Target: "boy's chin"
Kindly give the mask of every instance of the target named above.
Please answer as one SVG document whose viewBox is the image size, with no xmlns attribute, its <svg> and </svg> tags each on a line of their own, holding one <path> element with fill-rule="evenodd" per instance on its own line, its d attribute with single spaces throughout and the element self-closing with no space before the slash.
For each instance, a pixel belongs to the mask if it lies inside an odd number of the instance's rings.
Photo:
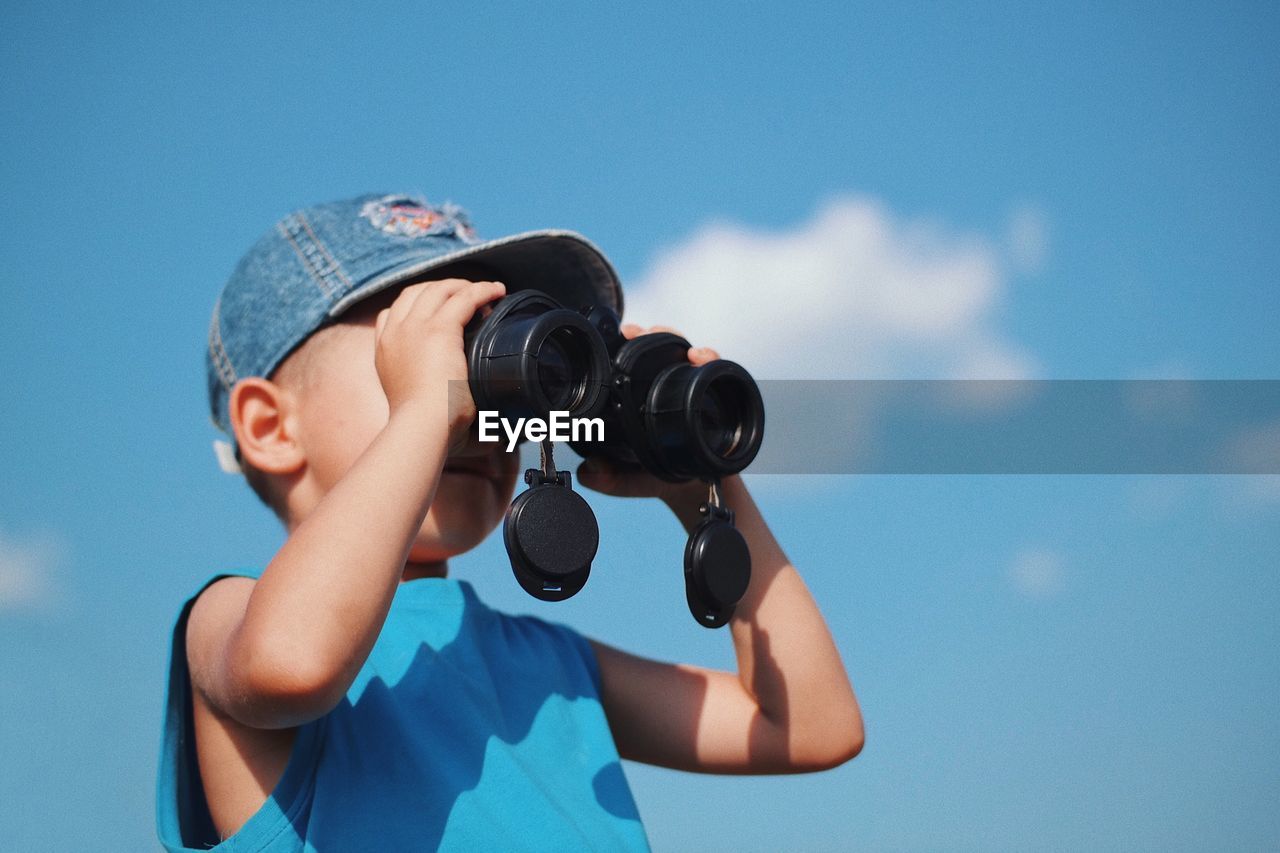
<svg viewBox="0 0 1280 853">
<path fill-rule="evenodd" d="M 464 553 L 478 546 L 501 521 L 511 498 L 510 489 L 463 475 L 444 475 L 432 506 L 408 557 L 413 562 L 437 562 Z"/>
<path fill-rule="evenodd" d="M 488 533 L 469 530 L 452 529 L 445 535 L 440 534 L 429 526 L 424 526 L 410 550 L 408 562 L 421 564 L 442 562 L 471 550 L 479 545 Z"/>
</svg>

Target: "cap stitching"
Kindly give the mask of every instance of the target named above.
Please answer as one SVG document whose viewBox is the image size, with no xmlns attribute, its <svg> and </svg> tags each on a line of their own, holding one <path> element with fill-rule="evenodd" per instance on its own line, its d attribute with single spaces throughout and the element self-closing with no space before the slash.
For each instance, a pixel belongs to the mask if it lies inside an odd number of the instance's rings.
<svg viewBox="0 0 1280 853">
<path fill-rule="evenodd" d="M 222 341 L 220 329 L 220 315 L 221 295 L 215 304 L 209 331 L 209 350 L 220 381 L 228 394 L 237 381 L 237 376 L 228 354 L 226 352 Z"/>
<path fill-rule="evenodd" d="M 331 271 L 320 270 L 311 256 L 314 251 L 314 244 L 307 240 L 308 249 L 304 249 L 295 238 L 299 235 L 293 222 L 297 215 L 291 215 L 277 223 L 277 229 L 286 239 L 293 248 L 313 282 L 327 298 L 332 299 L 337 297 L 326 278 Z"/>
<path fill-rule="evenodd" d="M 335 298 L 335 293 L 328 280 L 328 272 L 320 267 L 313 256 L 315 252 L 315 244 L 307 240 L 305 249 L 296 239 L 301 236 L 301 230 L 297 224 L 298 214 L 294 213 L 280 222 L 278 228 L 283 235 L 288 240 L 306 269 L 309 276 L 327 298 L 331 299 Z"/>
<path fill-rule="evenodd" d="M 326 246 L 314 232 L 305 216 L 300 211 L 296 216 L 316 247 L 328 261 L 334 272 L 346 285 L 343 291 L 349 291 L 353 286 L 352 282 L 343 269 L 342 264 L 328 251 Z"/>
</svg>

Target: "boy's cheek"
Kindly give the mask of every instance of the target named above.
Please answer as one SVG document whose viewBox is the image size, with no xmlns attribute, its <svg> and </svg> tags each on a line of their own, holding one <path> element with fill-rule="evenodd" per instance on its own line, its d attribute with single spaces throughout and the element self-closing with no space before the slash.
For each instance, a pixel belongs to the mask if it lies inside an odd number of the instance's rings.
<svg viewBox="0 0 1280 853">
<path fill-rule="evenodd" d="M 446 473 L 442 478 L 435 500 L 425 519 L 419 545 L 451 555 L 465 552 L 477 546 L 499 525 L 510 502 L 514 484 L 514 476 L 500 483 L 485 481 L 469 476 Z"/>
</svg>

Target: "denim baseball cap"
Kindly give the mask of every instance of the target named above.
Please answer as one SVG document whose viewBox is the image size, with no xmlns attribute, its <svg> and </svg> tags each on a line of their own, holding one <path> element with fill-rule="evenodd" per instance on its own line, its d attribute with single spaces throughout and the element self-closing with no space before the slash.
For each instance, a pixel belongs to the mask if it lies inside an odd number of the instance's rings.
<svg viewBox="0 0 1280 853">
<path fill-rule="evenodd" d="M 465 211 L 450 203 L 435 206 L 419 195 L 378 193 L 314 206 L 289 214 L 262 236 L 239 262 L 216 303 L 210 325 L 206 364 L 212 422 L 234 440 L 229 413 L 230 390 L 242 376 L 269 377 L 279 364 L 311 334 L 365 298 L 437 268 L 461 261 L 481 262 L 512 290 L 540 289 L 570 308 L 605 304 L 621 314 L 624 301 L 617 273 L 598 248 L 581 235 L 565 230 L 538 230 L 485 241 L 478 239 Z"/>
</svg>

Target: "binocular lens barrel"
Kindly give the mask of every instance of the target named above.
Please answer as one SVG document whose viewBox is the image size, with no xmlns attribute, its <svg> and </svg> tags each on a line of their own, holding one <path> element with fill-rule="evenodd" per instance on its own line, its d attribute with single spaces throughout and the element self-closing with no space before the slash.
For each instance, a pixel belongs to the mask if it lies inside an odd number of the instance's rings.
<svg viewBox="0 0 1280 853">
<path fill-rule="evenodd" d="M 753 460 L 760 447 L 763 434 L 763 403 L 757 386 L 748 373 L 736 363 L 720 360 L 696 367 L 687 363 L 667 368 L 654 379 L 645 409 L 645 425 L 660 458 L 671 475 L 681 479 L 720 477 L 740 472 Z"/>
<path fill-rule="evenodd" d="M 503 418 L 547 417 L 552 411 L 566 411 L 572 417 L 592 417 L 603 410 L 606 437 L 604 443 L 573 445 L 584 456 L 601 454 L 628 463 L 638 463 L 655 475 L 671 481 L 718 478 L 742 471 L 754 458 L 762 442 L 764 420 L 763 403 L 756 383 L 742 366 L 721 359 L 698 367 L 688 363 L 689 342 L 676 335 L 661 333 L 624 340 L 616 314 L 601 305 L 573 312 L 541 292 L 526 289 L 500 299 L 491 315 L 469 328 L 465 337 L 472 394 L 479 410 L 497 410 Z"/>
<path fill-rule="evenodd" d="M 581 409 L 593 386 L 602 385 L 602 379 L 591 375 L 592 358 L 591 343 L 581 329 L 563 326 L 554 330 L 544 339 L 536 356 L 538 383 L 552 410 L 573 411 Z"/>
<path fill-rule="evenodd" d="M 470 387 L 478 409 L 498 411 L 505 418 L 546 417 L 553 411 L 567 411 L 573 417 L 591 417 L 603 402 L 603 392 L 610 376 L 609 356 L 598 333 L 581 314 L 560 307 L 553 299 L 535 291 L 521 291 L 504 298 L 467 340 Z"/>
</svg>

